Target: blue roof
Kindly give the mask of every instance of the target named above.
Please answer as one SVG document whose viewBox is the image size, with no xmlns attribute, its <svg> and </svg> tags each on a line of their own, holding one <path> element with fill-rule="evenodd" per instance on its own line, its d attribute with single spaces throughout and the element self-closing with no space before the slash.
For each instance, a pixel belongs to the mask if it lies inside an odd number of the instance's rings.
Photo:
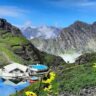
<svg viewBox="0 0 96 96">
<path fill-rule="evenodd" d="M 49 68 L 45 65 L 39 64 L 35 65 L 30 65 L 30 67 L 38 70 L 47 70 Z"/>
<path fill-rule="evenodd" d="M 6 85 L 2 83 L 1 85 L 0 83 L 0 96 L 8 96 L 12 94 L 15 94 L 16 92 L 15 88 L 13 86 L 7 85 Z"/>
<path fill-rule="evenodd" d="M 19 91 L 29 86 L 30 84 L 31 83 L 27 82 L 23 84 L 15 86 L 7 85 L 2 82 L 2 79 L 0 79 L 0 96 L 10 96 L 11 94 L 15 94 L 17 90 L 18 91 Z"/>
</svg>

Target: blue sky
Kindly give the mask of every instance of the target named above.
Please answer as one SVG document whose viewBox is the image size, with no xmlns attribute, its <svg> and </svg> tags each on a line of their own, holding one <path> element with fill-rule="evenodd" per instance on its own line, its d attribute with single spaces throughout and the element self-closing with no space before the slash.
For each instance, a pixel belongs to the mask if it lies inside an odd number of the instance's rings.
<svg viewBox="0 0 96 96">
<path fill-rule="evenodd" d="M 71 24 L 77 20 L 80 20 L 88 23 L 92 23 L 92 22 L 96 21 L 96 0 L 1 0 L 0 3 L 0 16 L 1 18 L 5 18 L 10 22 L 13 24 L 20 26 L 27 25 L 25 26 L 30 25 L 38 26 L 45 25 L 54 26 L 65 27 Z"/>
</svg>

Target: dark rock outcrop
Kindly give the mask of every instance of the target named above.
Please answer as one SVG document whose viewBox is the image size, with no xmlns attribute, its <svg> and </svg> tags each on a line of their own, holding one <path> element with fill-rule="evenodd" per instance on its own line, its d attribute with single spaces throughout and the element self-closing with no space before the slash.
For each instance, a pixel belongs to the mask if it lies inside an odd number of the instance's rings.
<svg viewBox="0 0 96 96">
<path fill-rule="evenodd" d="M 95 62 L 96 60 L 96 53 L 86 53 L 82 55 L 76 59 L 75 63 L 78 64 L 87 64 L 93 62 Z"/>
<path fill-rule="evenodd" d="M 4 30 L 8 32 L 10 32 L 15 36 L 22 36 L 22 34 L 20 30 L 6 21 L 6 19 L 1 19 L 0 17 L 0 29 Z"/>
</svg>

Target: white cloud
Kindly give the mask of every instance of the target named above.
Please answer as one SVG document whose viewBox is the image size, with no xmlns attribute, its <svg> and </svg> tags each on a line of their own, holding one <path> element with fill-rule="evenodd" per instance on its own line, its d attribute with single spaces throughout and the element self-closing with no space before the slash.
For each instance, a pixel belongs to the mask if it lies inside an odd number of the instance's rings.
<svg viewBox="0 0 96 96">
<path fill-rule="evenodd" d="M 13 24 L 16 26 L 20 28 L 21 29 L 22 28 L 26 29 L 27 27 L 36 28 L 38 26 L 33 25 L 31 21 L 32 20 L 27 20 L 27 21 L 22 24 L 24 25 L 19 25 Z"/>
<path fill-rule="evenodd" d="M 0 6 L 0 16 L 7 16 L 14 17 L 18 17 L 25 14 L 27 11 L 28 10 L 24 10 L 14 6 Z"/>
<path fill-rule="evenodd" d="M 29 20 L 25 22 L 23 26 L 28 26 L 26 27 L 32 26 L 32 22 Z"/>
<path fill-rule="evenodd" d="M 96 2 L 85 2 L 81 3 L 78 3 L 77 6 L 86 7 L 96 6 Z"/>
<path fill-rule="evenodd" d="M 84 0 L 51 0 L 49 1 L 51 5 L 52 4 L 57 7 L 67 7 L 71 6 L 74 7 L 72 6 L 77 7 L 91 7 L 96 6 L 96 1 Z"/>
</svg>

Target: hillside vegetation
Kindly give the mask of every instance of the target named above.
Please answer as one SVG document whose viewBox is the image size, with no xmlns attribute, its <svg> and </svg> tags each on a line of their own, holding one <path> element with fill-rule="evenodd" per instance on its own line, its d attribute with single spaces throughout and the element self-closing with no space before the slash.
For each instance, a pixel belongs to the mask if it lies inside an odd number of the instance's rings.
<svg viewBox="0 0 96 96">
<path fill-rule="evenodd" d="M 96 53 L 88 53 L 86 54 L 85 54 L 79 57 L 77 61 L 82 61 L 82 65 L 80 62 L 78 65 L 78 62 L 75 62 L 75 64 L 70 64 L 64 65 L 60 72 L 59 71 L 58 79 L 59 77 L 58 82 L 60 82 L 59 89 L 60 94 L 63 94 L 63 96 L 95 96 L 96 92 Z M 59 68 L 58 70 L 60 70 Z M 60 75 L 61 74 L 63 75 Z"/>
</svg>

